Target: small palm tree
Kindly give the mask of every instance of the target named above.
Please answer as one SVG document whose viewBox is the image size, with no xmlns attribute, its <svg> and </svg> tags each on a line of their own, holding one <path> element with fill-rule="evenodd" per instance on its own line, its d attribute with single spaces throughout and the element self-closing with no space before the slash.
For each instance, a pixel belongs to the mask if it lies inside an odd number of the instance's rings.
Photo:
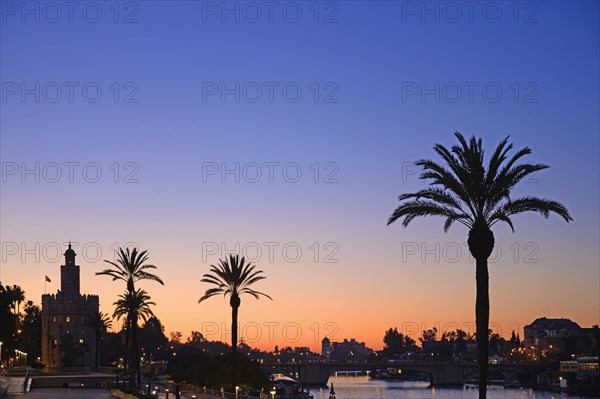
<svg viewBox="0 0 600 399">
<path fill-rule="evenodd" d="M 148 280 L 155 281 L 164 286 L 164 281 L 150 271 L 158 268 L 156 266 L 146 263 L 149 258 L 147 251 L 138 252 L 137 248 L 129 249 L 124 249 L 120 247 L 118 251 L 118 257 L 116 262 L 105 260 L 104 261 L 112 266 L 112 267 L 96 273 L 96 275 L 105 275 L 111 277 L 113 281 L 119 280 L 125 282 L 127 292 L 132 295 L 136 292 L 135 283 L 141 280 Z M 130 335 L 135 333 L 132 327 L 132 322 L 130 317 L 126 317 L 125 328 L 126 331 L 125 344 L 124 368 L 127 369 L 128 358 L 128 354 L 137 352 L 137 348 L 134 350 L 129 350 Z M 131 336 L 131 341 L 137 342 L 137 336 Z M 133 360 L 137 364 L 139 361 Z"/>
<path fill-rule="evenodd" d="M 94 331 L 95 339 L 95 370 L 98 371 L 99 365 L 99 347 L 100 341 L 102 337 L 112 325 L 112 321 L 109 319 L 108 314 L 103 313 L 99 311 L 98 312 L 90 314 L 84 317 L 83 323 Z"/>
<path fill-rule="evenodd" d="M 149 299 L 151 299 L 147 292 L 138 288 L 133 294 L 127 291 L 119 296 L 119 298 L 114 304 L 116 307 L 112 316 L 118 320 L 122 317 L 126 317 L 130 321 L 130 325 L 132 332 L 132 356 L 134 369 L 137 375 L 138 387 L 141 381 L 139 355 L 137 341 L 138 320 L 141 318 L 144 322 L 154 315 L 150 307 L 157 305 Z"/>
<path fill-rule="evenodd" d="M 248 294 L 258 299 L 261 295 L 271 299 L 268 295 L 250 288 L 253 284 L 266 278 L 261 270 L 255 270 L 256 266 L 246 262 L 244 257 L 230 255 L 229 260 L 224 260 L 220 259 L 218 265 L 211 265 L 209 273 L 203 275 L 201 281 L 216 286 L 207 290 L 198 302 L 200 303 L 213 296 L 222 294 L 230 297 L 230 305 L 232 309 L 232 386 L 233 390 L 237 386 L 236 369 L 238 321 L 238 312 L 241 302 L 240 296 L 243 294 Z"/>
<path fill-rule="evenodd" d="M 469 249 L 476 261 L 476 334 L 478 358 L 479 398 L 486 399 L 488 351 L 489 297 L 489 281 L 487 260 L 493 250 L 494 238 L 491 227 L 498 222 L 506 222 L 514 232 L 514 226 L 511 219 L 513 215 L 525 212 L 538 212 L 547 219 L 550 213 L 555 213 L 568 222 L 572 219 L 567 209 L 561 203 L 547 199 L 531 196 L 512 198 L 510 193 L 518 183 L 531 174 L 549 167 L 542 164 L 516 163 L 520 158 L 531 153 L 530 149 L 526 147 L 517 152 L 509 159 L 507 154 L 514 146 L 508 143 L 508 136 L 500 143 L 485 166 L 481 139 L 477 140 L 474 136 L 468 141 L 458 131 L 454 134 L 460 143 L 449 150 L 440 144 L 434 145 L 434 149 L 444 162 L 445 166 L 427 159 L 418 160 L 415 164 L 423 169 L 420 179 L 431 179 L 430 187 L 414 193 L 400 195 L 398 199 L 402 202 L 388 219 L 388 225 L 402 218 L 404 228 L 416 217 L 437 216 L 445 218 L 444 231 L 447 231 L 455 221 L 469 228 L 468 241 Z"/>
</svg>

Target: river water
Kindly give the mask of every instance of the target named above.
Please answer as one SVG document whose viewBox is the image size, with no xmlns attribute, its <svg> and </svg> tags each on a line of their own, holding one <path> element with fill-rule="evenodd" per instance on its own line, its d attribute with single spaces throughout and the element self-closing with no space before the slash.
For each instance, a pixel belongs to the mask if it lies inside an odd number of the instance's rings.
<svg viewBox="0 0 600 399">
<path fill-rule="evenodd" d="M 338 376 L 329 378 L 329 384 L 333 383 L 337 399 L 439 399 L 477 399 L 478 393 L 476 387 L 470 388 L 428 388 L 426 382 L 392 382 L 370 379 L 366 376 Z M 563 394 L 540 392 L 527 389 L 505 389 L 501 387 L 488 387 L 488 399 L 559 399 L 564 398 L 574 399 L 579 397 Z M 329 389 L 311 389 L 315 399 L 327 399 L 329 395 Z"/>
</svg>

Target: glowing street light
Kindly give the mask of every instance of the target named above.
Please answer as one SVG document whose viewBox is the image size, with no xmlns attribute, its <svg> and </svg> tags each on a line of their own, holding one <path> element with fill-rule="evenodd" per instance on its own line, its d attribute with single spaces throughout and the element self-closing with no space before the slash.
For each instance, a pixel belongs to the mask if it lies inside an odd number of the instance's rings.
<svg viewBox="0 0 600 399">
<path fill-rule="evenodd" d="M 274 389 L 270 391 L 271 397 L 271 399 L 274 399 L 276 392 Z"/>
</svg>

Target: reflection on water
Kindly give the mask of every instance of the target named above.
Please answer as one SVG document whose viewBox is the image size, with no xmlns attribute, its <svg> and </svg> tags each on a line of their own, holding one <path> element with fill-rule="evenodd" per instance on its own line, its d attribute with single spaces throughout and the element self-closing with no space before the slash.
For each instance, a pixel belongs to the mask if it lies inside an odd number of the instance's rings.
<svg viewBox="0 0 600 399">
<path fill-rule="evenodd" d="M 338 376 L 329 378 L 329 384 L 333 383 L 337 399 L 443 399 L 447 398 L 456 399 L 478 399 L 478 393 L 476 388 L 429 388 L 427 382 L 393 382 L 370 379 L 366 376 Z M 488 387 L 488 399 L 557 399 L 564 398 L 575 399 L 579 397 L 562 394 L 539 392 L 527 389 L 504 389 L 500 387 Z M 329 388 L 311 389 L 315 399 L 327 399 L 329 395 Z"/>
</svg>

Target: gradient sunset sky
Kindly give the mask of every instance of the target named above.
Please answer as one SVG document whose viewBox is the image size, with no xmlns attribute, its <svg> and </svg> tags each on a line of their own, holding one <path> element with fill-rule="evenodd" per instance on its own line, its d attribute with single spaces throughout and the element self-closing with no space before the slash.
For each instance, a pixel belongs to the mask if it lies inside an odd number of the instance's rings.
<svg viewBox="0 0 600 399">
<path fill-rule="evenodd" d="M 75 243 L 83 293 L 99 293 L 102 311 L 112 313 L 112 302 L 125 288 L 93 273 L 100 271 L 116 246 L 132 242 L 148 251 L 166 285 L 141 283 L 157 303 L 155 312 L 168 332 L 199 330 L 209 339 L 229 339 L 230 307 L 221 297 L 197 304 L 207 286 L 199 282 L 211 264 L 238 244 L 268 277 L 255 287 L 271 295 L 274 301 L 242 298 L 240 321 L 242 335 L 249 344 L 267 349 L 283 345 L 319 347 L 322 337 L 353 338 L 380 349 L 385 329 L 395 326 L 415 336 L 430 327 L 474 330 L 475 272 L 466 245 L 467 229 L 457 224 L 445 235 L 442 220 L 416 220 L 407 228 L 385 225 L 401 194 L 424 187 L 410 162 L 434 156 L 433 144 L 454 145 L 453 131 L 482 137 L 488 153 L 508 134 L 517 149 L 528 146 L 534 151 L 525 161 L 546 163 L 552 167 L 522 184 L 515 194 L 529 193 L 562 201 L 572 214 L 574 223 L 529 213 L 515 218 L 515 234 L 505 224 L 493 227 L 498 247 L 490 262 L 491 327 L 506 336 L 540 316 L 567 317 L 586 327 L 600 323 L 599 2 L 482 2 L 474 9 L 437 2 L 282 2 L 269 8 L 261 2 L 146 1 L 81 3 L 74 10 L 48 8 L 41 2 L 2 2 L 0 39 L 2 180 L 0 188 L 1 282 L 20 285 L 34 302 L 41 303 L 45 274 L 52 279 L 47 292 L 59 290 L 61 257 L 70 238 Z"/>
</svg>

